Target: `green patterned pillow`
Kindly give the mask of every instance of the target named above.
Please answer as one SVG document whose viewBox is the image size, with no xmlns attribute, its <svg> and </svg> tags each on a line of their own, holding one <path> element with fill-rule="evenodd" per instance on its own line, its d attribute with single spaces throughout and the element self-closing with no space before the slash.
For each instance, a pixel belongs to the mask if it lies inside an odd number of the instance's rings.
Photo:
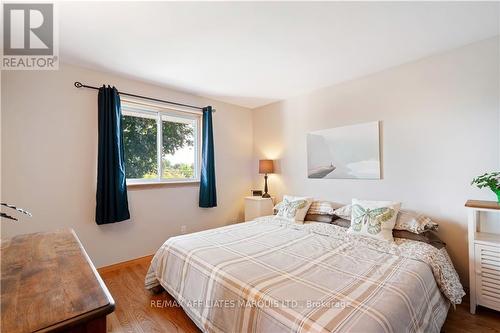
<svg viewBox="0 0 500 333">
<path fill-rule="evenodd" d="M 394 227 L 399 209 L 401 204 L 397 202 L 383 201 L 365 201 L 353 199 L 352 204 L 351 225 L 349 229 L 349 233 L 358 234 L 388 241 L 393 241 L 392 231 Z"/>
<path fill-rule="evenodd" d="M 284 195 L 283 200 L 273 208 L 277 211 L 276 217 L 283 218 L 293 221 L 302 223 L 309 208 L 313 199 L 302 197 L 296 197 Z"/>
</svg>

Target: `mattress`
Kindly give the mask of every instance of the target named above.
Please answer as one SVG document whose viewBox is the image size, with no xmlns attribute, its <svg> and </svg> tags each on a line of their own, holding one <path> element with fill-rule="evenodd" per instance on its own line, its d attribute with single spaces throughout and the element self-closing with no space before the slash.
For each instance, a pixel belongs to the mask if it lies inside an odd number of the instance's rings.
<svg viewBox="0 0 500 333">
<path fill-rule="evenodd" d="M 440 332 L 450 305 L 459 303 L 464 293 L 455 270 L 445 249 L 439 250 L 425 243 L 399 239 L 392 243 L 348 234 L 344 228 L 324 223 L 295 224 L 275 217 L 263 217 L 254 221 L 170 238 L 162 245 L 153 258 L 145 280 L 146 289 L 160 285 L 170 293 L 200 329 L 207 332 Z"/>
</svg>

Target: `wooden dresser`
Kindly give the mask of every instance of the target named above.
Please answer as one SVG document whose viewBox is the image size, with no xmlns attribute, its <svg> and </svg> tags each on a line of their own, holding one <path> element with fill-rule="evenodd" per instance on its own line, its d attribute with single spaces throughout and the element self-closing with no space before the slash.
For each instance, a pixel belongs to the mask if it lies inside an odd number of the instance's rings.
<svg viewBox="0 0 500 333">
<path fill-rule="evenodd" d="M 492 201 L 488 201 L 468 200 L 465 205 L 468 209 L 469 214 L 468 221 L 469 270 L 470 290 L 470 312 L 474 315 L 477 305 L 481 305 L 495 310 L 500 311 L 500 234 L 496 234 L 481 232 L 480 225 L 480 212 L 495 212 L 500 213 L 500 204 Z"/>
<path fill-rule="evenodd" d="M 106 315 L 114 311 L 114 301 L 73 230 L 59 230 L 54 232 L 21 235 L 1 242 L 1 332 L 17 333 L 26 332 L 51 332 L 51 331 L 80 333 L 87 332 L 106 332 Z"/>
</svg>

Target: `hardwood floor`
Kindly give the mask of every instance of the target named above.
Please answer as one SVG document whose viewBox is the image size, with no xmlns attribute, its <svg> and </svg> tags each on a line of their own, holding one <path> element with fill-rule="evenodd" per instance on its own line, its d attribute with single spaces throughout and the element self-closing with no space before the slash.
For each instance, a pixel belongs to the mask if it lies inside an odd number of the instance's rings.
<svg viewBox="0 0 500 333">
<path fill-rule="evenodd" d="M 149 264 L 151 257 L 146 257 L 139 260 L 129 262 L 124 264 L 120 264 L 98 270 L 112 295 L 115 301 L 115 312 L 108 316 L 108 332 L 118 333 L 139 332 L 149 333 L 150 332 L 176 332 L 180 333 L 189 332 L 200 332 L 196 326 L 180 307 L 165 307 L 151 306 L 158 301 L 174 301 L 172 297 L 164 291 L 159 294 L 155 295 L 144 289 L 144 280 Z"/>
<path fill-rule="evenodd" d="M 499 312 L 482 307 L 478 307 L 475 315 L 470 314 L 469 309 L 469 303 L 464 303 L 459 305 L 456 310 L 450 309 L 447 319 L 443 327 L 443 331 L 446 333 L 467 333 L 471 332 L 484 333 L 500 333 L 500 312 Z"/>
<path fill-rule="evenodd" d="M 142 332 L 146 333 L 153 332 L 199 332 L 198 329 L 181 308 L 164 306 L 160 305 L 170 302 L 174 302 L 173 298 L 164 291 L 158 295 L 154 295 L 144 289 L 144 279 L 151 257 L 145 257 L 140 259 L 99 269 L 99 272 L 115 300 L 116 306 L 115 312 L 108 316 L 108 332 L 118 333 L 133 332 Z M 458 306 L 456 310 L 451 309 L 442 331 L 448 333 L 464 333 L 469 332 L 480 333 L 500 333 L 500 313 L 479 306 L 475 316 L 468 313 L 468 304 L 464 304 Z"/>
</svg>

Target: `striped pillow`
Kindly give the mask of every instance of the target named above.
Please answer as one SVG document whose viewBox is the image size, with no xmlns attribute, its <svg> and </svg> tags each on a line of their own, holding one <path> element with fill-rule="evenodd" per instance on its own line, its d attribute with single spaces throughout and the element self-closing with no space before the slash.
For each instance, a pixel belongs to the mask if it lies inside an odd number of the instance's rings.
<svg viewBox="0 0 500 333">
<path fill-rule="evenodd" d="M 333 215 L 334 209 L 331 202 L 327 201 L 313 201 L 307 213 L 307 214 L 314 215 Z"/>
</svg>

